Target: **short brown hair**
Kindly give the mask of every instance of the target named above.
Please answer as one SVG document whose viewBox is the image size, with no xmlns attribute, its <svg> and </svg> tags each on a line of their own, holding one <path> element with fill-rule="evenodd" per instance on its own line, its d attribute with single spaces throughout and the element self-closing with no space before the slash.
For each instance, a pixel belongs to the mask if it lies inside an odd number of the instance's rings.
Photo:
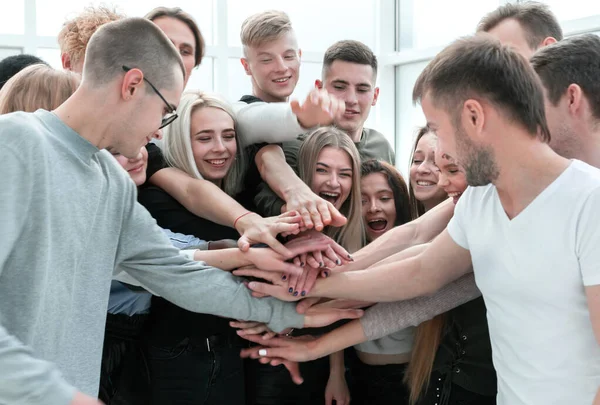
<svg viewBox="0 0 600 405">
<path fill-rule="evenodd" d="M 468 98 L 484 98 L 502 111 L 508 119 L 523 126 L 532 135 L 540 135 L 545 142 L 550 141 L 550 133 L 546 123 L 543 94 L 540 80 L 526 59 L 511 48 L 502 44 L 488 35 L 476 35 L 457 40 L 439 53 L 427 66 L 417 80 L 413 92 L 413 102 L 419 102 L 427 94 L 433 103 L 449 112 L 455 127 L 460 127 L 460 111 Z"/>
<path fill-rule="evenodd" d="M 568 38 L 562 41 L 543 48 L 536 52 L 531 59 L 531 63 L 547 91 L 549 101 L 555 106 L 571 84 L 577 84 L 589 100 L 594 118 L 600 119 L 600 38 L 594 34 L 586 34 Z"/>
<path fill-rule="evenodd" d="M 271 10 L 255 14 L 247 18 L 242 24 L 240 35 L 241 41 L 244 47 L 257 47 L 276 39 L 293 30 L 292 25 L 288 15 L 284 11 Z"/>
<path fill-rule="evenodd" d="M 126 18 L 119 21 L 108 23 L 99 28 L 92 37 L 87 48 L 83 72 L 83 82 L 96 86 L 101 86 L 109 82 L 118 75 L 123 73 L 123 65 L 132 68 L 139 68 L 157 88 L 170 88 L 174 80 L 174 67 L 179 66 L 183 78 L 185 75 L 185 69 L 179 53 L 161 29 L 150 21 L 143 18 Z"/>
<path fill-rule="evenodd" d="M 547 5 L 540 2 L 532 1 L 525 1 L 517 3 L 509 3 L 501 6 L 484 16 L 479 23 L 477 28 L 477 32 L 488 32 L 507 19 L 514 19 L 519 23 L 525 32 L 526 40 L 530 48 L 536 50 L 546 37 L 552 37 L 559 41 L 563 39 L 563 34 L 562 29 L 556 17 Z"/>
<path fill-rule="evenodd" d="M 192 16 L 178 7 L 169 8 L 165 7 L 157 7 L 146 14 L 145 18 L 152 21 L 162 17 L 168 17 L 176 19 L 182 22 L 188 26 L 192 32 L 196 42 L 195 47 L 195 67 L 200 65 L 205 53 L 205 41 L 197 24 Z"/>
<path fill-rule="evenodd" d="M 377 58 L 370 48 L 366 45 L 359 41 L 353 40 L 343 40 L 335 43 L 328 48 L 324 54 L 322 76 L 325 77 L 327 71 L 336 60 L 365 65 L 370 65 L 373 70 L 374 77 L 377 76 L 378 63 Z"/>
<path fill-rule="evenodd" d="M 79 75 L 70 71 L 56 70 L 44 64 L 35 64 L 29 66 L 22 70 L 10 79 L 0 91 L 0 114 L 5 114 L 17 111 L 33 112 L 39 109 L 44 109 L 50 111 L 55 109 L 70 97 L 75 91 L 79 85 L 80 79 Z"/>
<path fill-rule="evenodd" d="M 77 63 L 83 60 L 88 43 L 93 35 L 99 27 L 107 23 L 125 18 L 125 15 L 119 13 L 115 10 L 104 6 L 98 7 L 86 7 L 83 12 L 72 19 L 65 22 L 61 30 L 58 35 L 58 42 L 60 47 L 61 53 L 65 53 L 69 56 L 72 63 Z"/>
</svg>

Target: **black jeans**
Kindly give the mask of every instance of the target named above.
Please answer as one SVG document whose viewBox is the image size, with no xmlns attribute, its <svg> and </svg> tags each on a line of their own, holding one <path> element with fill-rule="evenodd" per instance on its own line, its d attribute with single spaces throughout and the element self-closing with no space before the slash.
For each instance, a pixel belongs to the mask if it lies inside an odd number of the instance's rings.
<svg viewBox="0 0 600 405">
<path fill-rule="evenodd" d="M 386 405 L 390 404 L 399 405 L 408 405 L 409 390 L 403 382 L 403 380 L 407 364 L 395 364 L 376 366 L 369 365 L 362 362 L 357 356 L 354 350 L 351 348 L 346 351 L 346 357 L 348 370 L 347 377 L 349 387 L 351 395 L 351 405 Z"/>
<path fill-rule="evenodd" d="M 246 387 L 247 405 L 323 405 L 325 401 L 325 390 L 329 376 L 329 358 L 325 357 L 317 360 L 300 364 L 300 371 L 304 381 L 302 385 L 297 385 L 292 381 L 288 371 L 283 365 L 279 366 L 263 365 L 256 360 L 250 359 L 246 361 Z"/>
<path fill-rule="evenodd" d="M 108 405 L 146 405 L 148 401 L 148 387 L 149 382 L 147 365 L 140 339 L 147 315 L 135 315 L 131 316 L 120 314 L 108 314 L 107 318 L 101 368 L 101 376 L 99 394 L 99 399 Z"/>
<path fill-rule="evenodd" d="M 243 362 L 239 355 L 242 345 L 241 341 L 226 339 L 221 339 L 217 336 L 209 337 L 209 346 L 204 339 L 193 339 L 187 338 L 172 347 L 148 345 L 148 358 L 150 371 L 151 397 L 150 404 L 157 405 L 244 405 L 245 401 Z"/>
</svg>

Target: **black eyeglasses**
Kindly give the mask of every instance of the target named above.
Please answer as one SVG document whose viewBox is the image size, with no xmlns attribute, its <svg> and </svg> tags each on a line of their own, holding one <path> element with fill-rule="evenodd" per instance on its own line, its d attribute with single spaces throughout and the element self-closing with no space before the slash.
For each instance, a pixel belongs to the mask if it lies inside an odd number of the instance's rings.
<svg viewBox="0 0 600 405">
<path fill-rule="evenodd" d="M 168 108 L 168 114 L 162 118 L 162 121 L 159 130 L 165 127 L 174 121 L 178 116 L 175 109 L 163 96 L 159 91 L 145 76 L 143 79 L 153 90 L 161 99 L 165 104 Z M 122 68 L 126 73 L 132 69 L 123 65 Z"/>
</svg>

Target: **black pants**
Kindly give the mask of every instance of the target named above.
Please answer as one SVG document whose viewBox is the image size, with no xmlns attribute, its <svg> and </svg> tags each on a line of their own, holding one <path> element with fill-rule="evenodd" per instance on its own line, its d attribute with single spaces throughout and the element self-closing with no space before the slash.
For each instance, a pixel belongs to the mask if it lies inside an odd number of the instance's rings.
<svg viewBox="0 0 600 405">
<path fill-rule="evenodd" d="M 348 383 L 351 395 L 351 401 L 352 405 L 404 405 L 408 404 L 408 398 L 409 394 L 408 389 L 403 382 L 404 374 L 408 364 L 396 364 L 376 366 L 368 365 L 362 362 L 357 356 L 353 348 L 351 348 L 346 351 L 346 358 L 348 370 Z"/>
<path fill-rule="evenodd" d="M 145 405 L 149 402 L 147 395 L 149 382 L 147 365 L 140 341 L 141 335 L 147 315 L 137 315 L 131 316 L 119 314 L 108 314 L 107 318 L 101 368 L 101 375 L 99 395 L 99 399 L 108 405 Z"/>
<path fill-rule="evenodd" d="M 422 395 L 417 403 L 419 405 L 432 405 L 436 404 L 441 405 L 496 405 L 496 395 L 486 396 L 470 391 L 456 384 L 450 382 L 446 380 L 449 377 L 435 371 L 431 375 L 430 383 L 425 393 Z"/>
<path fill-rule="evenodd" d="M 300 364 L 300 371 L 304 381 L 302 385 L 297 385 L 292 381 L 288 371 L 283 365 L 279 366 L 263 365 L 256 360 L 250 359 L 246 361 L 246 385 L 247 405 L 323 405 L 325 401 L 325 391 L 329 376 L 329 358 L 325 357 L 317 360 Z"/>
<path fill-rule="evenodd" d="M 151 399 L 149 403 L 155 405 L 244 405 L 245 401 L 243 360 L 239 357 L 242 343 L 239 339 L 216 336 L 210 336 L 207 343 L 206 338 L 198 339 L 187 338 L 173 346 L 163 346 L 148 345 L 148 358 L 150 371 Z"/>
</svg>

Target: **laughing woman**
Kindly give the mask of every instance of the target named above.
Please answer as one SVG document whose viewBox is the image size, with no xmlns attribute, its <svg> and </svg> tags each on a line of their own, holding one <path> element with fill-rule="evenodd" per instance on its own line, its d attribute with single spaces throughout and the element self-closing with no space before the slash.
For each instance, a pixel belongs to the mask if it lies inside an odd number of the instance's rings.
<svg viewBox="0 0 600 405">
<path fill-rule="evenodd" d="M 314 192 L 334 205 L 347 219 L 346 225 L 338 228 L 329 226 L 322 231 L 351 253 L 361 248 L 365 243 L 360 194 L 360 158 L 355 145 L 347 135 L 334 127 L 323 127 L 314 131 L 305 138 L 299 152 L 298 175 Z M 246 362 L 246 370 L 248 403 L 255 405 L 277 405 L 282 404 L 321 405 L 335 400 L 338 405 L 348 405 L 350 397 L 344 378 L 343 351 L 324 358 L 299 365 L 305 382 L 299 386 L 293 384 L 286 369 L 282 366 L 273 367 L 253 361 Z M 290 294 L 304 295 L 302 280 L 298 284 L 290 283 Z M 296 331 L 293 335 L 319 334 L 323 331 L 313 329 L 302 331 Z M 254 275 L 243 270 L 233 273 L 241 275 Z"/>
</svg>

